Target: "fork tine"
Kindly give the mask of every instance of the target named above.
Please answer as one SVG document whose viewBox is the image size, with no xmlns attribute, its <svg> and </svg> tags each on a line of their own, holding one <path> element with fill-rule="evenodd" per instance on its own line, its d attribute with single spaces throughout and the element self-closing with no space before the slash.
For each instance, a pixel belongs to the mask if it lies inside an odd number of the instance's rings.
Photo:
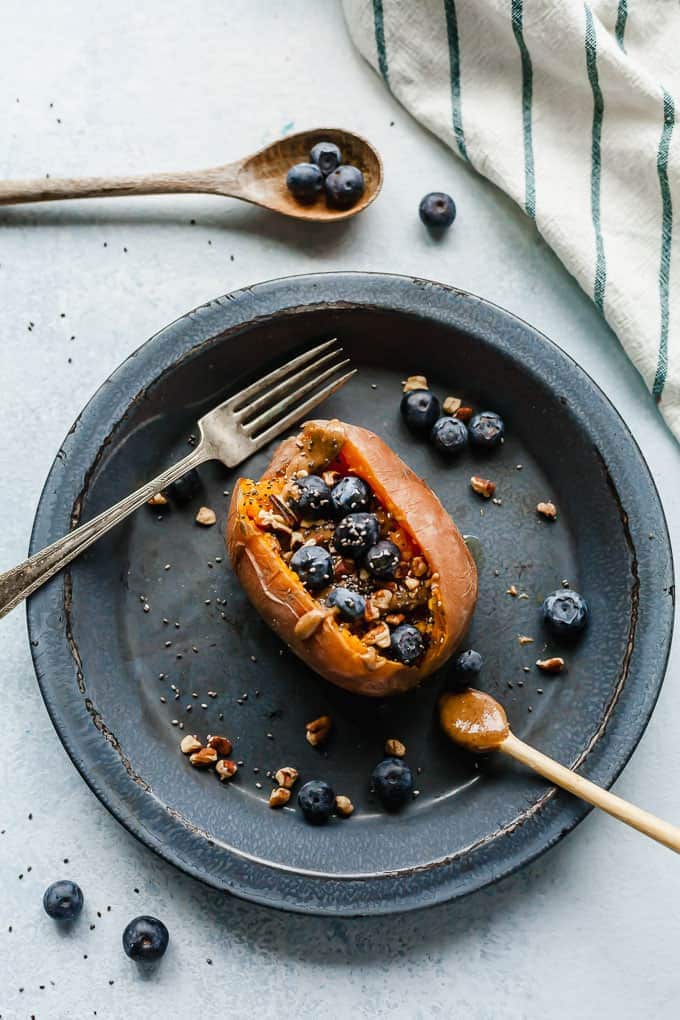
<svg viewBox="0 0 680 1020">
<path fill-rule="evenodd" d="M 337 342 L 337 338 L 333 338 L 305 352 L 286 364 L 279 367 L 243 389 L 226 401 L 224 405 L 225 410 L 234 411 L 245 401 L 260 394 L 267 386 L 277 383 L 290 373 L 329 348 L 333 344 Z"/>
<path fill-rule="evenodd" d="M 307 393 L 318 388 L 323 382 L 337 375 L 338 371 L 342 369 L 349 364 L 349 359 L 344 359 L 299 387 L 272 406 L 268 408 L 255 418 L 242 425 L 243 430 L 249 435 L 255 435 L 263 428 L 277 421 L 284 412 L 298 404 L 302 397 Z"/>
<path fill-rule="evenodd" d="M 296 423 L 315 407 L 329 397 L 346 383 L 358 370 L 353 369 L 315 393 L 300 405 L 291 411 L 281 419 L 252 440 L 254 452 Z"/>
<path fill-rule="evenodd" d="M 300 371 L 286 377 L 283 381 L 272 388 L 246 405 L 238 409 L 234 414 L 236 420 L 246 425 L 246 419 L 251 419 L 264 408 L 274 403 L 278 397 L 282 397 L 296 388 L 315 373 L 319 372 L 322 368 L 342 353 L 342 348 L 336 348 L 329 353 L 303 367 Z M 348 358 L 335 366 L 338 368 L 347 363 Z"/>
</svg>

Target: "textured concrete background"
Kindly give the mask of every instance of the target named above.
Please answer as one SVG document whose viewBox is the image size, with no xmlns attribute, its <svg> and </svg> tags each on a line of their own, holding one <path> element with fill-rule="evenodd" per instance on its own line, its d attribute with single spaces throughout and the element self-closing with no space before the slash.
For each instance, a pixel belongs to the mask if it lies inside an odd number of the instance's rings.
<svg viewBox="0 0 680 1020">
<path fill-rule="evenodd" d="M 356 221 L 337 229 L 308 229 L 218 197 L 181 197 L 105 200 L 4 210 L 0 214 L 0 474 L 3 484 L 0 566 L 23 559 L 40 487 L 61 440 L 86 399 L 121 360 L 161 326 L 206 299 L 251 282 L 288 273 L 349 268 L 412 273 L 454 283 L 506 306 L 548 333 L 594 376 L 628 421 L 652 467 L 680 551 L 679 453 L 617 342 L 520 212 L 410 120 L 351 49 L 336 3 L 195 0 L 191 3 L 5 0 L 0 10 L 0 176 L 10 177 L 171 169 L 215 164 L 250 151 L 287 130 L 324 124 L 345 125 L 369 136 L 384 154 L 387 181 L 380 201 Z M 22 610 L 1 622 L 3 708 L 0 714 L 0 1013 L 3 1017 L 102 1018 L 222 1015 L 233 1018 L 306 1016 L 465 1016 L 471 1020 L 678 1017 L 678 859 L 604 816 L 591 816 L 554 851 L 518 875 L 467 901 L 407 917 L 345 922 L 286 916 L 225 898 L 180 875 L 134 842 L 102 808 L 78 777 L 52 730 L 34 682 Z M 679 821 L 680 656 L 676 644 L 665 687 L 648 732 L 617 787 L 619 793 Z M 141 976 L 120 951 L 120 933 L 128 918 L 149 911 L 167 921 L 172 945 L 156 974 Z M 87 895 L 84 916 L 72 932 L 62 934 L 41 911 L 41 893 L 50 880 L 67 875 L 79 880 Z M 449 190 L 458 201 L 459 219 L 444 245 L 433 244 L 417 222 L 417 201 L 431 189 Z"/>
</svg>

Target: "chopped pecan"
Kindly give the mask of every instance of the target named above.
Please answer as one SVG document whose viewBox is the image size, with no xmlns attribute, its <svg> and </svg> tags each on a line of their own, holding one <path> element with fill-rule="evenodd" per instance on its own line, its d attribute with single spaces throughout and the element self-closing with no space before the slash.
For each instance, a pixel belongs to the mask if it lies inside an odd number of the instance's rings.
<svg viewBox="0 0 680 1020">
<path fill-rule="evenodd" d="M 204 767 L 215 763 L 218 757 L 217 753 L 213 748 L 205 747 L 191 754 L 189 760 L 192 765 L 198 767 Z"/>
<path fill-rule="evenodd" d="M 422 556 L 416 555 L 411 561 L 410 569 L 412 574 L 417 578 L 421 578 L 427 573 L 428 567 L 427 561 Z"/>
<path fill-rule="evenodd" d="M 306 740 L 313 746 L 318 746 L 324 743 L 327 739 L 330 733 L 332 726 L 332 719 L 328 716 L 322 716 L 306 724 Z"/>
<path fill-rule="evenodd" d="M 338 795 L 335 799 L 335 810 L 336 814 L 342 817 L 348 817 L 354 812 L 354 807 L 350 799 L 346 796 L 342 795 Z"/>
<path fill-rule="evenodd" d="M 529 636 L 518 634 L 518 640 L 519 644 L 523 646 L 530 644 L 534 642 L 533 638 Z"/>
<path fill-rule="evenodd" d="M 315 633 L 322 624 L 327 614 L 324 610 L 315 608 L 308 611 L 299 618 L 296 623 L 294 629 L 294 635 L 301 640 L 307 640 Z"/>
<path fill-rule="evenodd" d="M 372 622 L 378 620 L 380 616 L 380 609 L 373 598 L 370 596 L 365 599 L 364 619 L 368 622 Z"/>
<path fill-rule="evenodd" d="M 231 780 L 238 770 L 238 766 L 234 761 L 226 759 L 220 759 L 215 766 L 215 770 L 221 781 Z"/>
<path fill-rule="evenodd" d="M 257 516 L 257 524 L 263 528 L 269 528 L 275 531 L 279 531 L 288 534 L 292 534 L 292 530 L 281 515 L 265 509 L 261 509 Z"/>
<path fill-rule="evenodd" d="M 392 593 L 388 588 L 376 590 L 371 596 L 371 600 L 376 607 L 380 610 L 385 610 L 390 608 L 392 599 Z"/>
<path fill-rule="evenodd" d="M 386 660 L 376 652 L 375 647 L 371 646 L 360 657 L 368 671 L 373 671 L 379 668 L 379 666 Z"/>
<path fill-rule="evenodd" d="M 385 744 L 385 753 L 391 756 L 398 757 L 400 758 L 405 756 L 406 752 L 406 747 L 401 741 L 395 738 L 389 738 Z"/>
<path fill-rule="evenodd" d="M 153 507 L 164 506 L 168 505 L 169 502 L 166 496 L 161 492 L 159 492 L 150 497 L 147 501 L 148 505 Z"/>
<path fill-rule="evenodd" d="M 470 479 L 470 484 L 474 492 L 487 499 L 491 498 L 495 492 L 496 486 L 494 482 L 488 479 L 483 478 L 479 476 L 472 476 Z"/>
<path fill-rule="evenodd" d="M 340 558 L 334 565 L 334 573 L 336 577 L 349 576 L 356 572 L 356 567 L 353 561 Z"/>
<path fill-rule="evenodd" d="M 385 618 L 386 623 L 392 626 L 397 626 L 402 623 L 405 619 L 405 615 L 402 613 L 388 614 Z"/>
<path fill-rule="evenodd" d="M 383 622 L 372 628 L 363 635 L 362 640 L 364 644 L 385 649 L 389 647 L 391 638 L 389 627 Z"/>
<path fill-rule="evenodd" d="M 217 517 L 215 511 L 208 507 L 202 506 L 198 511 L 195 517 L 195 520 L 197 524 L 207 527 L 214 525 L 217 521 Z"/>
<path fill-rule="evenodd" d="M 279 786 L 287 789 L 291 789 L 299 777 L 299 773 L 298 770 L 291 766 L 284 766 L 275 772 L 275 780 Z"/>
<path fill-rule="evenodd" d="M 468 406 L 461 406 L 455 413 L 455 417 L 464 422 L 467 423 L 473 415 L 473 409 Z"/>
<path fill-rule="evenodd" d="M 405 393 L 422 389 L 429 389 L 426 377 L 422 375 L 412 375 L 402 382 L 403 392 Z"/>
<path fill-rule="evenodd" d="M 219 735 L 209 735 L 207 741 L 208 746 L 216 750 L 219 756 L 227 758 L 232 751 L 232 742 L 226 737 Z"/>
<path fill-rule="evenodd" d="M 565 663 L 564 659 L 560 657 L 552 657 L 550 658 L 536 661 L 536 666 L 543 671 L 552 673 L 556 673 L 560 672 L 564 669 Z"/>
<path fill-rule="evenodd" d="M 340 480 L 341 476 L 339 472 L 334 470 L 327 470 L 322 473 L 322 478 L 325 483 L 329 488 L 333 488 L 337 483 Z"/>
<path fill-rule="evenodd" d="M 186 735 L 182 740 L 180 744 L 180 748 L 183 754 L 192 754 L 202 749 L 202 746 L 195 736 L 191 735 Z"/>
<path fill-rule="evenodd" d="M 454 416 L 461 406 L 462 402 L 458 397 L 448 396 L 443 400 L 442 409 L 446 415 Z"/>
<path fill-rule="evenodd" d="M 416 590 L 420 585 L 420 583 L 417 578 L 407 576 L 404 580 L 404 584 L 407 589 L 412 592 Z"/>
<path fill-rule="evenodd" d="M 536 511 L 544 517 L 550 520 L 556 520 L 558 513 L 556 506 L 550 501 L 546 502 L 539 502 L 536 507 Z"/>
<path fill-rule="evenodd" d="M 506 594 L 516 597 L 518 596 L 519 592 L 516 586 L 513 584 L 507 589 Z"/>
<path fill-rule="evenodd" d="M 269 797 L 269 804 L 270 808 L 279 808 L 284 806 L 289 801 L 291 794 L 291 790 L 283 787 L 278 787 L 273 789 Z"/>
</svg>

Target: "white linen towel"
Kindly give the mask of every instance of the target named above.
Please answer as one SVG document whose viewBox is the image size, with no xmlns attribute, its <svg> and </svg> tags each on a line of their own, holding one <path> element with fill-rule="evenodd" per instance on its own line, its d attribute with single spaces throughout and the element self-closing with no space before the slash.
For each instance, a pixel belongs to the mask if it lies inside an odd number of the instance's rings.
<svg viewBox="0 0 680 1020">
<path fill-rule="evenodd" d="M 680 210 L 680 132 L 675 130 L 675 96 L 680 94 L 680 4 L 672 0 L 464 0 L 342 0 L 352 40 L 402 104 L 474 168 L 509 194 L 522 208 L 606 318 L 643 377 L 675 435 L 680 438 L 680 299 L 670 285 L 680 271 L 679 228 L 674 231 L 673 210 Z"/>
</svg>

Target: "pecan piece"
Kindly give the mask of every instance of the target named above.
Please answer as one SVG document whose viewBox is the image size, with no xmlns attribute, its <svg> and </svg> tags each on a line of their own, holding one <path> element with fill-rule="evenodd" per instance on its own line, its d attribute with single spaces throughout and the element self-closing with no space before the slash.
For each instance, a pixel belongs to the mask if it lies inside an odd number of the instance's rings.
<svg viewBox="0 0 680 1020">
<path fill-rule="evenodd" d="M 363 643 L 369 645 L 385 649 L 389 647 L 391 638 L 389 627 L 383 622 L 367 631 L 362 638 Z"/>
<path fill-rule="evenodd" d="M 283 787 L 278 787 L 273 789 L 269 797 L 269 804 L 270 808 L 279 808 L 284 806 L 289 801 L 291 794 L 291 790 Z"/>
<path fill-rule="evenodd" d="M 402 382 L 403 392 L 406 393 L 416 390 L 425 389 L 429 389 L 426 377 L 422 375 L 412 375 Z"/>
<path fill-rule="evenodd" d="M 406 753 L 406 747 L 401 741 L 395 738 L 388 738 L 385 744 L 385 753 L 391 756 L 402 758 Z"/>
<path fill-rule="evenodd" d="M 564 669 L 565 663 L 564 659 L 560 657 L 552 657 L 550 658 L 536 661 L 536 666 L 543 671 L 551 673 L 559 673 Z"/>
<path fill-rule="evenodd" d="M 227 781 L 233 778 L 238 770 L 238 766 L 234 761 L 226 759 L 219 760 L 215 766 L 215 770 L 221 781 Z"/>
<path fill-rule="evenodd" d="M 468 406 L 461 406 L 455 413 L 455 417 L 462 421 L 466 423 L 470 420 L 474 413 L 472 408 Z"/>
<path fill-rule="evenodd" d="M 311 746 L 318 746 L 324 743 L 327 739 L 330 733 L 332 726 L 332 719 L 328 716 L 322 716 L 306 724 L 306 739 Z"/>
<path fill-rule="evenodd" d="M 191 735 L 186 735 L 182 740 L 180 744 L 180 748 L 183 754 L 192 754 L 201 750 L 202 746 L 195 736 Z"/>
<path fill-rule="evenodd" d="M 519 644 L 523 646 L 530 644 L 534 642 L 533 638 L 529 636 L 518 634 L 518 640 Z"/>
<path fill-rule="evenodd" d="M 284 766 L 275 772 L 275 780 L 279 786 L 287 789 L 291 789 L 297 780 L 299 776 L 298 770 L 291 766 Z"/>
<path fill-rule="evenodd" d="M 228 757 L 232 751 L 232 742 L 226 737 L 219 735 L 209 735 L 207 741 L 208 746 L 216 750 L 219 756 L 224 757 Z"/>
<path fill-rule="evenodd" d="M 545 502 L 539 502 L 536 507 L 536 511 L 545 518 L 551 520 L 556 520 L 558 513 L 556 506 L 550 501 Z"/>
<path fill-rule="evenodd" d="M 189 757 L 190 764 L 196 767 L 203 767 L 214 764 L 217 760 L 218 756 L 216 751 L 212 748 L 205 747 L 193 753 Z"/>
<path fill-rule="evenodd" d="M 462 402 L 460 399 L 452 396 L 447 396 L 442 404 L 442 409 L 446 415 L 454 416 L 461 406 Z"/>
<path fill-rule="evenodd" d="M 209 527 L 215 524 L 217 520 L 217 517 L 215 511 L 208 507 L 202 506 L 198 511 L 195 518 L 196 523 L 205 527 Z"/>
<path fill-rule="evenodd" d="M 354 807 L 350 799 L 346 796 L 342 795 L 338 795 L 335 799 L 335 813 L 341 817 L 348 817 L 354 812 Z"/>
<path fill-rule="evenodd" d="M 495 492 L 496 486 L 494 482 L 488 479 L 483 478 L 479 476 L 472 476 L 470 479 L 470 484 L 473 491 L 486 499 L 490 499 Z"/>
<path fill-rule="evenodd" d="M 147 501 L 148 505 L 153 507 L 164 506 L 168 505 L 169 501 L 163 492 L 159 492 L 150 497 Z"/>
</svg>

